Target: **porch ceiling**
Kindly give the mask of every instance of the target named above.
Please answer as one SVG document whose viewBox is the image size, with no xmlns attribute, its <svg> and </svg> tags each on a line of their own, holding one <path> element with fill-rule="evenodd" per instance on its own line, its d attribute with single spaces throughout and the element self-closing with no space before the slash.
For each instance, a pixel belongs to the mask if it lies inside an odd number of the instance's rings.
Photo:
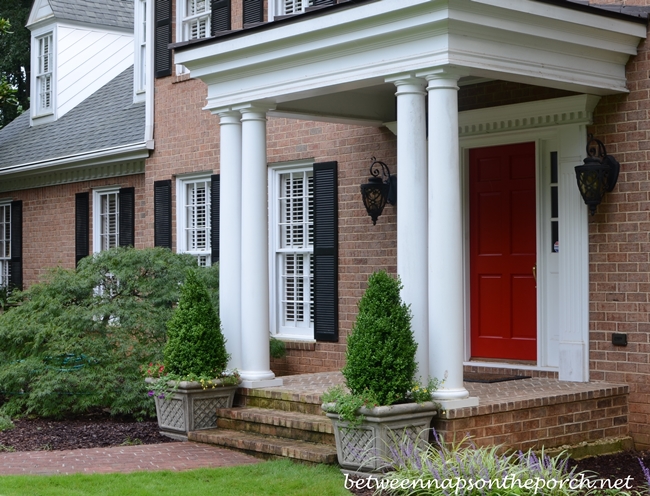
<svg viewBox="0 0 650 496">
<path fill-rule="evenodd" d="M 217 111 L 252 102 L 264 102 L 276 107 L 276 114 L 299 117 L 304 115 L 372 123 L 394 120 L 394 85 L 385 83 L 386 77 L 422 73 L 440 67 L 455 69 L 462 76 L 505 80 L 599 95 L 626 92 L 625 65 L 646 33 L 646 26 L 634 19 L 614 18 L 591 11 L 579 11 L 533 0 L 380 0 L 361 4 L 349 3 L 349 8 L 326 9 L 318 16 L 298 16 L 289 23 L 271 23 L 263 29 L 256 29 L 176 49 L 175 61 L 188 67 L 194 76 L 208 83 L 207 109 Z"/>
</svg>

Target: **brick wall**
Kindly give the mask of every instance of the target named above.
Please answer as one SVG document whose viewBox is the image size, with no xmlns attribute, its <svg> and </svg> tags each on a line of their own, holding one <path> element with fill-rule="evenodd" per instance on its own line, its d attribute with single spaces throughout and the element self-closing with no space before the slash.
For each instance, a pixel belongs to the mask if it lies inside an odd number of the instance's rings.
<svg viewBox="0 0 650 496">
<path fill-rule="evenodd" d="M 629 94 L 615 95 L 602 98 L 595 111 L 594 124 L 589 130 L 606 145 L 608 154 L 613 155 L 621 164 L 621 173 L 614 191 L 606 195 L 595 216 L 589 218 L 590 262 L 590 364 L 592 380 L 629 384 L 630 390 L 630 428 L 638 448 L 650 447 L 650 262 L 649 258 L 650 246 L 650 179 L 648 175 L 650 152 L 650 124 L 648 112 L 650 108 L 650 65 L 648 45 L 646 40 L 640 45 L 638 55 L 627 64 Z M 627 334 L 628 342 L 626 347 L 612 346 L 611 339 L 614 332 Z M 627 2 L 636 6 L 640 2 Z"/>
<path fill-rule="evenodd" d="M 448 442 L 461 440 L 466 436 L 471 436 L 473 442 L 478 446 L 506 445 L 510 449 L 518 449 L 522 450 L 557 447 L 614 438 L 620 438 L 628 435 L 627 418 L 628 407 L 626 394 L 619 390 L 616 394 L 598 398 L 586 393 L 565 395 L 557 397 L 544 398 L 546 404 L 540 405 L 539 399 L 511 401 L 504 406 L 504 410 L 497 411 L 479 406 L 478 415 L 469 408 L 441 413 L 441 418 L 434 418 L 433 427 Z"/>
<path fill-rule="evenodd" d="M 92 189 L 103 186 L 135 187 L 135 217 L 136 247 L 142 249 L 145 245 L 137 234 L 145 230 L 148 217 L 145 210 L 144 174 L 128 176 L 39 188 L 14 192 L 9 195 L 15 200 L 23 200 L 23 274 L 25 287 L 38 282 L 52 267 L 75 268 L 75 194 L 79 192 L 91 192 L 90 211 L 90 244 L 92 252 Z"/>
</svg>

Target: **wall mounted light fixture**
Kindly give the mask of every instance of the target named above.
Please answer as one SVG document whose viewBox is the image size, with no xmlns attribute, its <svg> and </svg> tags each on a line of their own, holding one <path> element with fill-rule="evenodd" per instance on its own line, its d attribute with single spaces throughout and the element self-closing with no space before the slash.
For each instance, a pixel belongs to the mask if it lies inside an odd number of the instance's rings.
<svg viewBox="0 0 650 496">
<path fill-rule="evenodd" d="M 586 151 L 588 156 L 584 160 L 584 164 L 575 167 L 577 181 L 580 192 L 585 203 L 589 208 L 590 214 L 594 215 L 596 208 L 601 202 L 603 197 L 606 192 L 611 192 L 616 184 L 620 169 L 620 165 L 618 161 L 607 154 L 604 144 L 590 134 L 588 140 Z"/>
<path fill-rule="evenodd" d="M 370 172 L 372 176 L 369 178 L 368 182 L 360 186 L 364 205 L 373 222 L 373 225 L 376 225 L 377 218 L 381 215 L 386 204 L 396 205 L 397 188 L 396 181 L 396 176 L 391 176 L 388 166 L 374 157 L 371 157 L 372 162 L 370 166 Z"/>
</svg>

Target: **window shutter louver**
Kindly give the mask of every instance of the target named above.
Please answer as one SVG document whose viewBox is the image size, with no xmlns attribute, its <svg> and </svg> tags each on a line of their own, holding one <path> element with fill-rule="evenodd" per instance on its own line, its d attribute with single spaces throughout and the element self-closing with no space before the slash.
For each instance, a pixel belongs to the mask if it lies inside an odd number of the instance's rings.
<svg viewBox="0 0 650 496">
<path fill-rule="evenodd" d="M 249 24 L 262 22 L 264 21 L 264 17 L 263 0 L 244 0 L 243 7 L 243 21 L 244 25 Z"/>
<path fill-rule="evenodd" d="M 10 270 L 9 283 L 10 287 L 22 290 L 23 286 L 23 274 L 22 251 L 22 226 L 23 222 L 22 207 L 22 200 L 11 201 L 11 249 Z"/>
<path fill-rule="evenodd" d="M 337 182 L 337 162 L 315 163 L 313 170 L 314 248 L 314 338 L 319 341 L 338 342 L 338 205 Z"/>
<path fill-rule="evenodd" d="M 211 0 L 211 35 L 213 36 L 217 33 L 231 30 L 231 0 Z"/>
<path fill-rule="evenodd" d="M 312 0 L 312 1 L 309 6 L 323 6 L 332 5 L 336 4 L 336 0 Z"/>
<path fill-rule="evenodd" d="M 157 78 L 171 75 L 172 65 L 172 52 L 168 47 L 172 40 L 172 4 L 171 0 L 155 0 L 155 77 Z"/>
<path fill-rule="evenodd" d="M 171 180 L 154 181 L 154 246 L 160 246 L 172 249 L 172 232 L 171 228 L 172 224 L 171 199 Z"/>
<path fill-rule="evenodd" d="M 76 267 L 81 259 L 89 255 L 90 246 L 89 241 L 89 192 L 82 192 L 75 195 L 75 265 Z"/>
<path fill-rule="evenodd" d="M 220 175 L 211 175 L 211 219 L 210 217 L 211 225 L 211 259 L 213 264 L 219 261 L 219 244 L 220 236 L 219 238 L 220 220 Z"/>
<path fill-rule="evenodd" d="M 134 241 L 135 234 L 135 189 L 131 187 L 129 188 L 123 188 L 119 190 L 119 246 L 135 246 L 135 239 Z"/>
</svg>

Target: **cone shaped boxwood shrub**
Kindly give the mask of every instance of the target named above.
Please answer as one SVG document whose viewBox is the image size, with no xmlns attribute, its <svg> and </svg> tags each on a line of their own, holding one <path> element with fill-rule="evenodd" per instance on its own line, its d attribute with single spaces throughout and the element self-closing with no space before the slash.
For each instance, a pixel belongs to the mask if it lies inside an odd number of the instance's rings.
<svg viewBox="0 0 650 496">
<path fill-rule="evenodd" d="M 362 395 L 369 392 L 380 405 L 388 405 L 405 398 L 413 385 L 416 363 L 415 357 L 417 346 L 411 328 L 411 316 L 409 307 L 402 302 L 400 295 L 402 284 L 384 271 L 374 273 L 369 279 L 368 287 L 359 303 L 359 310 L 357 318 L 347 342 L 347 362 L 342 371 L 347 387 L 353 395 Z"/>
<path fill-rule="evenodd" d="M 205 284 L 199 278 L 195 270 L 191 270 L 188 274 L 184 284 L 181 288 L 181 296 L 176 310 L 167 325 L 167 341 L 164 350 L 165 373 L 184 376 L 205 376 L 218 377 L 225 370 L 229 357 L 225 345 L 225 339 L 222 333 L 220 319 L 214 308 Z"/>
</svg>

